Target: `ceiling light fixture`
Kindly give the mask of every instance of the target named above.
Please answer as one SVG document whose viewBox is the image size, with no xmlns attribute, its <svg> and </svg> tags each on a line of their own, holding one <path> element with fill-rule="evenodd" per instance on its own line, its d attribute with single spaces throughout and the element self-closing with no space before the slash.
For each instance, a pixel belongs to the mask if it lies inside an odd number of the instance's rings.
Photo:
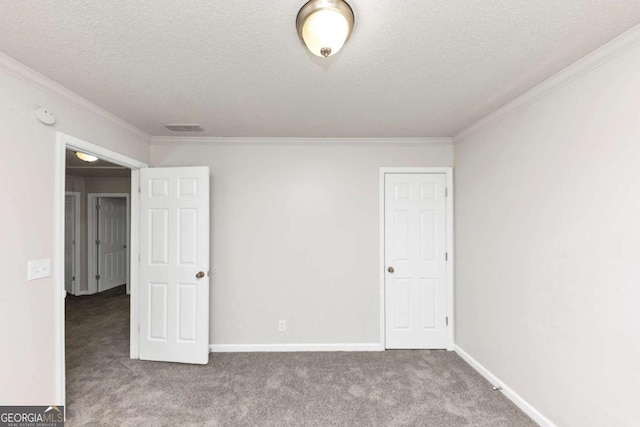
<svg viewBox="0 0 640 427">
<path fill-rule="evenodd" d="M 86 162 L 94 162 L 98 160 L 98 157 L 81 152 L 77 151 L 75 153 L 78 158 Z"/>
<path fill-rule="evenodd" d="M 299 35 L 307 47 L 313 54 L 323 57 L 327 57 L 336 53 L 341 49 L 353 30 L 354 22 L 354 15 L 350 6 L 344 0 L 310 0 L 300 9 L 296 21 L 297 30 Z"/>
</svg>

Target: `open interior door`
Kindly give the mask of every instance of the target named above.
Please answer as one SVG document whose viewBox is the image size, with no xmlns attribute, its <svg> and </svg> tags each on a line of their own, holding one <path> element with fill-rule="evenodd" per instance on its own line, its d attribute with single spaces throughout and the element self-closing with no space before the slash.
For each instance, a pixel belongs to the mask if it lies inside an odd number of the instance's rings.
<svg viewBox="0 0 640 427">
<path fill-rule="evenodd" d="M 140 322 L 139 359 L 200 364 L 208 363 L 209 355 L 209 167 L 180 167 L 176 168 L 144 168 L 140 170 L 140 280 L 139 284 Z"/>
</svg>

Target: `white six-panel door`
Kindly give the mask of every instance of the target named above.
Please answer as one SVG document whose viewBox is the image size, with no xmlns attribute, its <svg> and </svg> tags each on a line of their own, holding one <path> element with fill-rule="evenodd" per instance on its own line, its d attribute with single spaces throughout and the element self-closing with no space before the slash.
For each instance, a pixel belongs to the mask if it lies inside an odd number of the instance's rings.
<svg viewBox="0 0 640 427">
<path fill-rule="evenodd" d="M 126 198 L 119 198 L 99 197 L 97 201 L 98 205 L 98 277 L 98 293 L 125 284 L 127 280 L 127 211 Z"/>
<path fill-rule="evenodd" d="M 446 256 L 446 174 L 428 173 L 385 174 L 384 216 L 385 258 L 385 334 L 386 349 L 443 349 L 448 347 L 447 315 Z"/>
<path fill-rule="evenodd" d="M 205 167 L 185 167 L 181 168 L 156 168 L 140 170 L 140 279 L 139 283 L 140 319 L 139 355 L 141 359 L 163 361 L 204 364 L 209 361 L 209 169 Z"/>
</svg>

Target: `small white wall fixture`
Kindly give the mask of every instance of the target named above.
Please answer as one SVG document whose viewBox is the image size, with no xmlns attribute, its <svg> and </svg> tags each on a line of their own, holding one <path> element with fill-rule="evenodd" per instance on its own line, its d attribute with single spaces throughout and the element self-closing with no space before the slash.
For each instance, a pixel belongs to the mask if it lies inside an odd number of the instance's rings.
<svg viewBox="0 0 640 427">
<path fill-rule="evenodd" d="M 126 167 L 131 169 L 131 218 L 137 218 L 139 210 L 139 199 L 138 195 L 139 181 L 139 169 L 148 167 L 147 164 L 102 147 L 61 132 L 57 132 L 54 161 L 55 168 L 54 197 L 54 242 L 53 279 L 56 292 L 55 301 L 55 323 L 54 328 L 56 348 L 54 364 L 55 368 L 56 388 L 55 400 L 61 405 L 65 405 L 65 292 L 64 269 L 64 249 L 65 175 L 66 149 L 80 151 L 91 154 L 115 164 Z M 130 280 L 131 284 L 130 325 L 130 358 L 138 358 L 138 305 L 136 280 Z M 139 250 L 138 229 L 137 220 L 130 223 L 130 278 L 138 278 L 138 268 L 137 259 L 133 262 Z"/>
<path fill-rule="evenodd" d="M 381 167 L 379 174 L 380 189 L 379 194 L 379 207 L 380 259 L 379 264 L 380 300 L 380 317 L 379 321 L 380 335 L 380 350 L 386 349 L 385 327 L 385 245 L 385 174 L 421 173 L 444 174 L 447 188 L 446 207 L 446 251 L 448 255 L 446 266 L 447 309 L 448 325 L 448 340 L 446 350 L 454 351 L 454 332 L 455 326 L 454 303 L 454 228 L 453 224 L 454 210 L 453 168 L 447 167 Z"/>
</svg>

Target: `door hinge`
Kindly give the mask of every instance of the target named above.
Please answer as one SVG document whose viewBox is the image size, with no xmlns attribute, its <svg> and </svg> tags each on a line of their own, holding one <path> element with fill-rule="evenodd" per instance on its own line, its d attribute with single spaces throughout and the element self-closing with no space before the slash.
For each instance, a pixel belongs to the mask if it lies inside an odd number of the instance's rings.
<svg viewBox="0 0 640 427">
<path fill-rule="evenodd" d="M 445 252 L 445 261 L 448 261 L 448 252 Z"/>
<path fill-rule="evenodd" d="M 95 276 L 96 280 L 99 280 L 100 279 L 100 275 L 99 274 Z"/>
<path fill-rule="evenodd" d="M 100 245 L 101 241 L 100 243 L 100 240 L 96 240 L 95 244 L 96 242 L 96 245 Z"/>
<path fill-rule="evenodd" d="M 446 326 L 450 325 L 449 324 L 448 315 L 446 318 Z"/>
<path fill-rule="evenodd" d="M 445 197 L 448 197 L 448 187 L 445 187 Z"/>
<path fill-rule="evenodd" d="M 99 211 L 100 209 L 100 205 L 98 204 L 96 204 L 96 210 Z"/>
<path fill-rule="evenodd" d="M 72 281 L 75 281 L 75 276 L 72 276 Z"/>
</svg>

